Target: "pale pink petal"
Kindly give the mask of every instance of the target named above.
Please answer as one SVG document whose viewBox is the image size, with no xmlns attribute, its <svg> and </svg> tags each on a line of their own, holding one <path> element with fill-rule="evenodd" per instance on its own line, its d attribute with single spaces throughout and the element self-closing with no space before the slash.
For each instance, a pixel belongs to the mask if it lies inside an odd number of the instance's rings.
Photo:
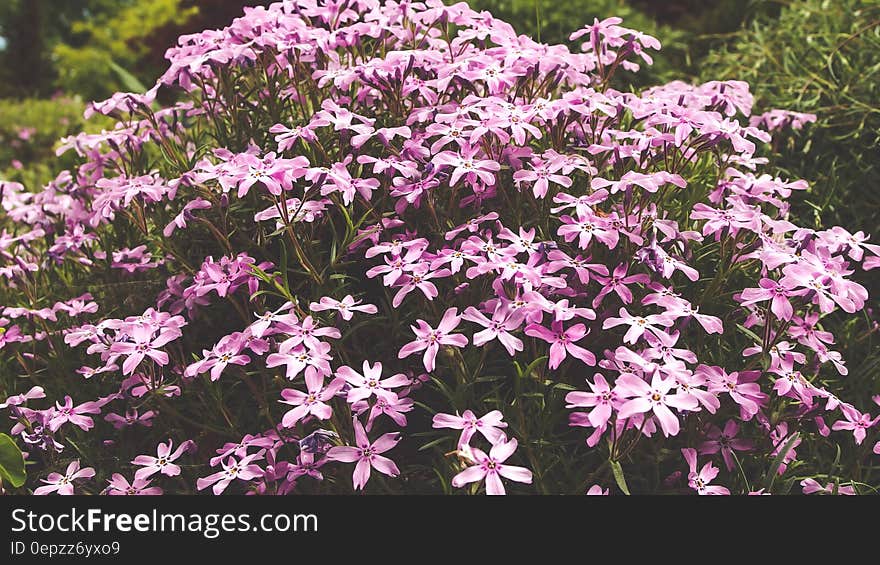
<svg viewBox="0 0 880 565">
<path fill-rule="evenodd" d="M 487 473 L 486 480 L 486 495 L 504 495 L 507 493 L 497 472 Z"/>
<path fill-rule="evenodd" d="M 498 473 L 502 476 L 513 481 L 529 484 L 532 484 L 532 472 L 524 467 L 503 465 L 498 469 Z"/>
<path fill-rule="evenodd" d="M 487 475 L 480 465 L 475 465 L 468 468 L 454 476 L 451 483 L 454 487 L 459 488 L 466 484 L 482 480 Z"/>
<path fill-rule="evenodd" d="M 374 455 L 371 461 L 373 467 L 378 471 L 386 475 L 393 477 L 399 476 L 400 472 L 397 466 L 392 460 L 380 455 Z"/>
</svg>

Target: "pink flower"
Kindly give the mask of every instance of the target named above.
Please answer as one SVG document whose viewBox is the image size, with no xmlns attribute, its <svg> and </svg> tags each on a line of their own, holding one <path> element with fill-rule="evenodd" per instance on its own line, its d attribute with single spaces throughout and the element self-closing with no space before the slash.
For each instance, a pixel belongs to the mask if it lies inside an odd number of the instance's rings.
<svg viewBox="0 0 880 565">
<path fill-rule="evenodd" d="M 797 456 L 796 448 L 802 443 L 803 438 L 793 433 L 789 434 L 789 427 L 787 422 L 781 422 L 769 433 L 769 438 L 773 446 L 773 450 L 769 454 L 775 458 L 782 454 L 782 461 L 776 473 L 781 476 L 785 473 L 790 463 L 796 460 Z"/>
<path fill-rule="evenodd" d="M 587 249 L 594 237 L 603 243 L 610 249 L 616 248 L 619 238 L 617 231 L 609 230 L 607 221 L 587 210 L 578 209 L 576 219 L 564 214 L 560 219 L 563 225 L 557 229 L 557 235 L 562 236 L 566 242 L 570 242 L 576 238 L 578 239 L 578 248 Z"/>
<path fill-rule="evenodd" d="M 363 364 L 363 374 L 358 373 L 346 365 L 341 367 L 335 373 L 350 385 L 347 395 L 347 402 L 352 403 L 369 398 L 374 395 L 380 398 L 384 397 L 389 400 L 395 395 L 390 389 L 404 386 L 410 383 L 409 378 L 400 373 L 385 379 L 381 379 L 382 369 L 382 363 L 376 362 L 371 368 L 369 362 L 365 360 Z"/>
<path fill-rule="evenodd" d="M 706 434 L 707 439 L 699 446 L 699 454 L 712 455 L 720 451 L 726 467 L 728 471 L 732 470 L 734 466 L 734 451 L 748 451 L 754 448 L 751 441 L 744 439 L 737 439 L 737 434 L 739 430 L 739 425 L 736 421 L 731 419 L 726 422 L 723 430 L 714 425 L 710 424 L 708 432 Z"/>
<path fill-rule="evenodd" d="M 603 297 L 612 291 L 616 293 L 625 304 L 631 303 L 633 299 L 632 293 L 627 286 L 636 283 L 646 284 L 650 283 L 650 277 L 644 274 L 638 274 L 627 276 L 628 266 L 625 264 L 620 264 L 615 268 L 611 277 L 606 278 L 598 275 L 595 279 L 603 286 L 592 302 L 594 308 L 598 307 L 601 303 Z"/>
<path fill-rule="evenodd" d="M 282 425 L 287 428 L 292 428 L 301 420 L 307 416 L 311 415 L 321 420 L 329 419 L 332 414 L 332 408 L 325 403 L 338 393 L 344 385 L 344 380 L 340 378 L 333 379 L 328 386 L 324 387 L 324 376 L 317 373 L 308 373 L 305 378 L 308 394 L 295 389 L 287 388 L 281 391 L 282 398 L 281 403 L 296 406 L 284 414 L 282 421 Z"/>
<path fill-rule="evenodd" d="M 563 323 L 559 321 L 553 321 L 550 329 L 535 323 L 528 325 L 525 329 L 525 333 L 530 336 L 542 339 L 551 344 L 549 355 L 549 369 L 557 369 L 568 353 L 592 367 L 596 364 L 596 359 L 593 353 L 573 343 L 581 340 L 588 333 L 585 324 L 576 324 L 567 329 L 563 329 Z"/>
<path fill-rule="evenodd" d="M 621 325 L 626 325 L 630 326 L 623 338 L 624 343 L 635 344 L 638 339 L 647 331 L 653 332 L 656 336 L 664 332 L 656 326 L 669 326 L 673 324 L 666 316 L 662 315 L 634 316 L 629 314 L 625 308 L 621 307 L 619 311 L 620 318 L 610 317 L 603 321 L 603 329 L 607 329 Z"/>
<path fill-rule="evenodd" d="M 408 247 L 407 253 L 402 256 L 399 255 L 385 256 L 385 265 L 379 265 L 369 269 L 366 273 L 367 278 L 372 278 L 380 274 L 384 274 L 383 279 L 383 284 L 389 287 L 393 285 L 403 276 L 405 272 L 414 270 L 416 266 L 420 264 L 424 251 L 423 247 L 419 246 Z"/>
<path fill-rule="evenodd" d="M 468 445 L 474 434 L 478 432 L 494 445 L 506 440 L 506 436 L 502 429 L 508 426 L 503 421 L 503 414 L 497 410 L 491 411 L 478 419 L 471 410 L 465 410 L 461 416 L 442 413 L 435 414 L 432 425 L 434 429 L 445 428 L 458 429 L 462 430 L 458 443 L 458 448 Z"/>
<path fill-rule="evenodd" d="M 49 427 L 53 432 L 58 430 L 64 424 L 69 422 L 88 432 L 94 426 L 94 422 L 92 418 L 83 414 L 99 414 L 101 411 L 100 405 L 96 402 L 86 402 L 74 408 L 71 396 L 65 396 L 63 405 L 56 402 L 55 410 L 49 422 Z"/>
<path fill-rule="evenodd" d="M 257 320 L 249 326 L 251 335 L 255 338 L 262 338 L 275 324 L 290 327 L 295 326 L 298 321 L 297 317 L 288 311 L 294 306 L 291 302 L 285 302 L 282 306 L 273 311 L 266 311 L 261 315 L 257 316 Z"/>
<path fill-rule="evenodd" d="M 808 478 L 800 481 L 800 484 L 803 488 L 803 494 L 810 494 L 817 493 L 826 494 L 834 494 L 836 488 L 838 495 L 855 495 L 856 493 L 854 487 L 839 485 L 833 482 L 830 482 L 823 486 L 819 482 L 812 478 Z"/>
<path fill-rule="evenodd" d="M 707 333 L 723 333 L 723 325 L 721 320 L 717 317 L 698 313 L 700 308 L 691 306 L 691 303 L 685 300 L 676 298 L 659 301 L 659 304 L 666 307 L 666 309 L 662 316 L 672 321 L 682 318 L 695 318 Z"/>
<path fill-rule="evenodd" d="M 229 364 L 244 366 L 251 362 L 251 358 L 247 355 L 242 353 L 246 343 L 244 334 L 238 333 L 223 337 L 211 351 L 203 350 L 204 359 L 188 367 L 185 372 L 186 377 L 210 371 L 210 377 L 212 381 L 218 380 L 225 369 Z"/>
<path fill-rule="evenodd" d="M 611 388 L 602 374 L 596 372 L 593 383 L 586 381 L 592 392 L 573 391 L 566 395 L 567 408 L 594 408 L 588 413 L 575 412 L 570 415 L 572 425 L 585 425 L 581 422 L 585 417 L 589 425 L 596 428 L 602 428 L 607 424 L 614 408 L 618 408 L 621 404 L 616 391 Z"/>
<path fill-rule="evenodd" d="M 856 444 L 859 445 L 864 441 L 868 429 L 872 427 L 880 420 L 880 416 L 872 419 L 870 413 L 861 413 L 853 407 L 845 404 L 840 407 L 846 419 L 833 422 L 832 429 L 836 431 L 843 430 L 852 430 Z"/>
<path fill-rule="evenodd" d="M 4 409 L 8 407 L 21 406 L 29 400 L 34 399 L 46 398 L 45 390 L 39 386 L 32 386 L 27 392 L 7 397 L 4 402 L 0 403 L 0 410 Z"/>
<path fill-rule="evenodd" d="M 445 237 L 446 241 L 451 241 L 460 233 L 465 230 L 471 233 L 476 233 L 479 229 L 481 224 L 484 222 L 497 220 L 500 215 L 496 212 L 490 212 L 490 213 L 469 219 L 469 220 L 453 229 L 446 232 Z"/>
<path fill-rule="evenodd" d="M 275 443 L 274 437 L 266 437 L 259 435 L 246 434 L 239 442 L 235 443 L 229 442 L 216 450 L 217 456 L 213 457 L 209 460 L 209 464 L 213 467 L 220 463 L 226 458 L 231 455 L 242 456 L 246 454 L 248 448 L 271 448 Z"/>
<path fill-rule="evenodd" d="M 711 462 L 707 462 L 698 473 L 697 470 L 697 454 L 696 450 L 689 448 L 684 448 L 682 453 L 689 466 L 688 485 L 700 495 L 729 495 L 730 491 L 725 487 L 708 484 L 718 476 L 719 469 L 713 466 Z"/>
<path fill-rule="evenodd" d="M 502 464 L 517 450 L 517 439 L 513 438 L 508 441 L 498 443 L 492 446 L 488 455 L 476 448 L 471 448 L 472 459 L 475 464 L 467 468 L 453 477 L 451 484 L 456 488 L 460 488 L 467 484 L 483 480 L 486 480 L 486 495 L 502 495 L 506 494 L 505 488 L 502 482 L 501 477 L 514 481 L 528 484 L 532 483 L 532 472 L 524 467 Z"/>
<path fill-rule="evenodd" d="M 353 418 L 356 447 L 346 446 L 337 446 L 330 449 L 327 453 L 327 459 L 348 463 L 357 462 L 353 475 L 353 485 L 355 489 L 363 489 L 369 479 L 371 467 L 390 477 L 396 477 L 401 473 L 393 461 L 381 455 L 394 447 L 400 439 L 398 432 L 387 433 L 381 436 L 374 442 L 370 443 L 365 430 L 357 418 Z"/>
<path fill-rule="evenodd" d="M 41 480 L 47 485 L 39 487 L 34 490 L 34 495 L 46 495 L 55 492 L 60 495 L 74 495 L 74 489 L 73 481 L 90 478 L 95 475 L 95 470 L 90 467 L 80 469 L 80 460 L 75 460 L 70 463 L 67 468 L 64 475 L 57 473 L 50 473 L 47 478 Z"/>
<path fill-rule="evenodd" d="M 812 404 L 812 399 L 814 395 L 814 388 L 808 380 L 804 377 L 800 371 L 794 369 L 793 357 L 781 358 L 778 366 L 771 366 L 769 371 L 779 376 L 775 381 L 773 388 L 776 393 L 781 396 L 787 395 L 797 398 L 803 403 L 808 405 Z"/>
<path fill-rule="evenodd" d="M 621 406 L 618 413 L 618 418 L 625 419 L 640 413 L 652 412 L 656 417 L 665 436 L 673 436 L 679 434 L 679 420 L 670 409 L 670 407 L 682 410 L 695 410 L 699 403 L 693 395 L 678 393 L 669 395 L 669 391 L 676 385 L 674 379 L 663 379 L 658 371 L 654 371 L 650 385 L 640 378 L 632 374 L 623 374 L 615 381 L 615 390 L 621 398 L 631 398 Z"/>
<path fill-rule="evenodd" d="M 270 152 L 262 160 L 255 155 L 245 154 L 241 156 L 242 164 L 246 165 L 247 170 L 241 172 L 237 175 L 238 187 L 238 197 L 243 198 L 254 184 L 260 183 L 273 195 L 280 195 L 288 182 L 285 178 L 285 172 L 294 161 L 298 167 L 307 166 L 308 162 L 302 156 L 293 160 L 277 159 L 274 152 Z"/>
<path fill-rule="evenodd" d="M 610 194 L 614 194 L 618 192 L 625 191 L 634 186 L 638 186 L 651 193 L 657 192 L 661 186 L 670 183 L 683 189 L 686 185 L 685 181 L 680 175 L 668 173 L 664 171 L 648 174 L 641 173 L 636 171 L 629 171 L 623 175 L 619 181 L 613 181 L 601 178 L 593 178 L 591 182 L 591 188 L 596 189 L 601 189 L 610 187 Z"/>
<path fill-rule="evenodd" d="M 406 295 L 416 289 L 421 290 L 424 295 L 428 300 L 432 300 L 437 297 L 439 293 L 437 287 L 429 279 L 447 277 L 451 275 L 451 271 L 447 269 L 442 269 L 435 271 L 431 271 L 429 264 L 420 264 L 413 267 L 411 271 L 404 273 L 396 280 L 394 284 L 401 287 L 392 299 L 392 306 L 395 308 L 399 307 Z"/>
<path fill-rule="evenodd" d="M 127 409 L 124 415 L 112 413 L 106 415 L 104 420 L 111 423 L 115 429 L 120 429 L 137 424 L 150 428 L 153 424 L 152 418 L 157 414 L 153 411 L 149 410 L 139 415 L 138 409 Z"/>
<path fill-rule="evenodd" d="M 246 481 L 255 479 L 263 476 L 263 470 L 257 465 L 250 463 L 256 459 L 262 459 L 265 450 L 260 450 L 259 452 L 249 455 L 243 457 L 237 461 L 234 457 L 230 457 L 222 464 L 223 470 L 212 474 L 206 477 L 197 479 L 197 489 L 202 490 L 213 484 L 212 492 L 216 495 L 221 495 L 233 480 L 242 480 Z"/>
<path fill-rule="evenodd" d="M 802 296 L 808 293 L 808 289 L 793 290 L 786 287 L 780 282 L 776 282 L 767 278 L 762 278 L 759 282 L 759 288 L 746 288 L 741 294 L 741 302 L 744 306 L 768 300 L 771 300 L 771 310 L 779 319 L 787 321 L 791 320 L 794 310 L 788 298 L 795 296 Z"/>
<path fill-rule="evenodd" d="M 759 409 L 767 401 L 768 396 L 760 390 L 760 385 L 754 382 L 762 375 L 759 371 L 743 372 L 734 372 L 729 374 L 720 367 L 701 365 L 697 367 L 696 372 L 702 374 L 709 382 L 708 391 L 718 395 L 725 392 L 740 406 L 742 419 L 747 420 L 758 413 Z"/>
<path fill-rule="evenodd" d="M 304 126 L 296 126 L 289 128 L 282 124 L 276 124 L 270 127 L 269 132 L 277 134 L 274 139 L 278 144 L 278 152 L 283 152 L 293 147 L 296 142 L 301 139 L 307 142 L 316 140 L 314 129 L 317 125 L 313 122 Z"/>
<path fill-rule="evenodd" d="M 458 309 L 453 307 L 446 310 L 437 328 L 433 329 L 423 320 L 417 319 L 418 326 L 411 326 L 412 331 L 416 334 L 417 339 L 403 346 L 398 353 L 398 358 L 403 359 L 416 352 L 425 351 L 423 358 L 425 370 L 429 372 L 434 371 L 436 356 L 441 345 L 447 345 L 457 347 L 465 347 L 469 341 L 466 336 L 459 334 L 450 334 L 460 323 L 462 318 L 458 314 Z"/>
<path fill-rule="evenodd" d="M 314 312 L 329 310 L 337 310 L 342 319 L 348 321 L 352 319 L 354 312 L 362 312 L 368 314 L 373 314 L 377 313 L 377 306 L 370 304 L 360 304 L 360 300 L 356 301 L 351 295 L 347 295 L 340 301 L 336 300 L 330 297 L 322 297 L 319 302 L 312 302 L 308 308 Z"/>
<path fill-rule="evenodd" d="M 285 375 L 288 380 L 292 380 L 304 369 L 306 376 L 316 374 L 329 375 L 331 371 L 329 361 L 333 358 L 327 354 L 331 348 L 330 344 L 324 343 L 319 343 L 317 349 L 311 350 L 302 345 L 298 345 L 292 348 L 281 348 L 279 352 L 271 354 L 266 358 L 266 366 L 270 368 L 284 365 L 286 369 Z"/>
<path fill-rule="evenodd" d="M 588 284 L 591 278 L 591 272 L 600 275 L 608 275 L 609 272 L 607 267 L 600 263 L 589 263 L 589 258 L 584 258 L 580 255 L 571 257 L 562 251 L 558 250 L 553 250 L 548 253 L 549 264 L 548 262 L 545 268 L 547 273 L 554 273 L 564 268 L 572 269 L 580 282 L 585 285 Z"/>
<path fill-rule="evenodd" d="M 323 480 L 323 475 L 319 469 L 329 461 L 326 457 L 321 457 L 316 461 L 316 454 L 305 451 L 300 451 L 295 464 L 292 467 L 288 476 L 288 480 L 294 480 L 303 476 L 309 476 L 317 480 Z"/>
<path fill-rule="evenodd" d="M 400 427 L 407 427 L 407 419 L 405 413 L 410 412 L 414 406 L 414 402 L 412 398 L 400 397 L 393 392 L 383 396 L 378 396 L 373 404 L 370 408 L 365 429 L 370 432 L 377 417 L 383 414 L 387 416 Z M 369 405 L 368 401 L 362 400 L 352 404 L 351 409 L 360 416 L 366 409 Z"/>
<path fill-rule="evenodd" d="M 651 347 L 643 351 L 643 355 L 647 358 L 652 359 L 660 359 L 665 363 L 672 363 L 679 360 L 691 363 L 697 363 L 697 356 L 691 351 L 686 349 L 674 347 L 680 338 L 680 333 L 676 331 L 670 334 L 664 332 L 643 334 Z"/>
<path fill-rule="evenodd" d="M 187 221 L 193 219 L 192 210 L 207 209 L 213 207 L 210 202 L 201 198 L 195 198 L 187 203 L 182 210 L 163 230 L 163 234 L 166 238 L 171 236 L 176 229 L 182 229 L 187 227 Z"/>
<path fill-rule="evenodd" d="M 341 333 L 337 328 L 331 327 L 320 327 L 311 316 L 306 316 L 302 321 L 297 324 L 287 324 L 283 322 L 279 324 L 281 329 L 290 336 L 280 344 L 279 351 L 284 352 L 303 344 L 310 350 L 317 350 L 324 344 L 317 338 L 324 337 L 336 339 L 341 338 Z"/>
<path fill-rule="evenodd" d="M 520 310 L 513 310 L 507 305 L 499 301 L 490 320 L 474 307 L 470 306 L 463 312 L 462 319 L 479 324 L 487 328 L 473 335 L 473 344 L 479 347 L 494 339 L 498 339 L 512 357 L 518 351 L 523 351 L 523 344 L 521 340 L 513 336 L 510 332 L 521 327 L 525 314 Z"/>
<path fill-rule="evenodd" d="M 454 167 L 449 182 L 450 186 L 454 186 L 463 176 L 469 184 L 474 184 L 478 178 L 487 185 L 495 185 L 495 178 L 492 173 L 501 169 L 501 165 L 494 160 L 476 158 L 478 147 L 463 148 L 460 153 L 445 151 L 438 154 L 433 158 L 433 163 L 437 165 Z"/>
<path fill-rule="evenodd" d="M 556 172 L 561 168 L 561 164 L 549 167 L 545 162 L 537 161 L 531 164 L 531 170 L 524 169 L 516 172 L 513 177 L 514 182 L 518 184 L 522 182 L 534 183 L 532 188 L 535 198 L 543 198 L 547 195 L 549 188 L 549 183 L 557 184 L 567 188 L 571 186 L 573 182 L 569 177 Z"/>
<path fill-rule="evenodd" d="M 131 341 L 113 343 L 110 347 L 110 352 L 128 356 L 123 363 L 123 375 L 130 375 L 147 356 L 161 366 L 168 364 L 169 360 L 168 354 L 158 348 L 180 337 L 181 333 L 179 329 L 173 328 L 164 328 L 160 329 L 157 336 L 155 330 L 148 324 L 134 324 L 129 328 Z"/>
<path fill-rule="evenodd" d="M 132 461 L 132 463 L 143 467 L 135 472 L 135 479 L 146 479 L 158 472 L 168 476 L 176 476 L 180 474 L 181 470 L 178 465 L 172 464 L 186 451 L 192 449 L 195 445 L 193 441 L 189 440 L 185 441 L 172 453 L 173 440 L 169 439 L 168 443 L 159 443 L 157 450 L 157 456 L 139 455 Z"/>
<path fill-rule="evenodd" d="M 146 496 L 163 494 L 163 490 L 158 487 L 149 487 L 151 480 L 142 478 L 135 478 L 131 483 L 122 475 L 118 473 L 114 473 L 108 482 L 109 484 L 105 491 L 106 495 L 142 495 Z"/>
</svg>

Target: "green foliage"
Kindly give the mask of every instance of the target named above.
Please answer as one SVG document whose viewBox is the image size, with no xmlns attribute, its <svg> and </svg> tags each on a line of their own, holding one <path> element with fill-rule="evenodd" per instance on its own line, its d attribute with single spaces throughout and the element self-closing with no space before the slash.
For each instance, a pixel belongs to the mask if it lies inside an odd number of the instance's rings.
<svg viewBox="0 0 880 565">
<path fill-rule="evenodd" d="M 118 90 L 130 90 L 132 76 L 127 71 L 133 69 L 148 51 L 145 40 L 153 31 L 166 25 L 183 23 L 198 12 L 197 8 L 182 9 L 182 0 L 137 0 L 123 3 L 116 11 L 75 22 L 72 27 L 72 32 L 78 39 L 70 43 L 60 42 L 53 49 L 52 56 L 58 70 L 57 86 L 66 91 L 79 93 L 88 99 L 101 99 Z"/>
<path fill-rule="evenodd" d="M 21 451 L 10 436 L 0 433 L 0 482 L 7 484 L 15 488 L 21 487 L 24 483 L 26 478 L 25 466 L 23 456 Z"/>
<path fill-rule="evenodd" d="M 52 94 L 56 73 L 51 57 L 52 47 L 61 42 L 70 42 L 76 39 L 71 31 L 75 21 L 115 12 L 123 4 L 128 4 L 130 0 L 3 0 L 0 4 L 0 36 L 4 38 L 5 48 L 0 51 L 0 96 L 31 97 L 46 97 Z"/>
<path fill-rule="evenodd" d="M 753 85 L 757 112 L 778 108 L 817 114 L 818 120 L 802 134 L 778 141 L 774 147 L 778 166 L 795 178 L 805 178 L 812 186 L 807 206 L 796 212 L 801 220 L 815 226 L 836 224 L 875 232 L 880 216 L 880 193 L 877 189 L 878 155 L 880 148 L 880 3 L 876 0 L 797 0 L 786 5 L 777 20 L 762 15 L 736 35 L 734 40 L 708 55 L 702 68 L 703 78 L 744 80 Z"/>
<path fill-rule="evenodd" d="M 54 173 L 61 169 L 54 152 L 54 147 L 60 138 L 82 131 L 85 123 L 82 116 L 84 108 L 83 102 L 77 98 L 61 97 L 49 100 L 33 99 L 18 100 L 0 99 L 0 176 L 5 180 L 23 182 L 29 186 L 40 186 L 54 177 Z M 94 127 L 98 127 L 98 122 L 94 122 Z M 106 120 L 99 122 L 106 125 Z"/>
</svg>

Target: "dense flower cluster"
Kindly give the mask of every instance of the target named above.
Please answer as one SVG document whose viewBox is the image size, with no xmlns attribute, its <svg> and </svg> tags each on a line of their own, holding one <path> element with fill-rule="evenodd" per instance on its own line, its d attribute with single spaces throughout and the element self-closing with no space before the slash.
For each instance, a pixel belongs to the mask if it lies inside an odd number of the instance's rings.
<svg viewBox="0 0 880 565">
<path fill-rule="evenodd" d="M 36 193 L 14 183 L 0 183 L 2 198 L 0 364 L 11 392 L 2 407 L 35 469 L 48 474 L 34 493 L 151 494 L 200 491 L 275 494 L 372 489 L 389 492 L 555 492 L 664 491 L 712 494 L 767 492 L 798 480 L 804 492 L 858 493 L 864 479 L 812 467 L 794 451 L 842 445 L 855 463 L 869 457 L 877 422 L 861 397 L 838 397 L 847 368 L 829 327 L 864 308 L 869 294 L 851 275 L 880 265 L 880 249 L 861 231 L 801 229 L 789 215 L 790 201 L 807 183 L 774 177 L 756 152 L 772 131 L 799 127 L 816 117 L 779 111 L 752 118 L 748 85 L 740 82 L 680 83 L 629 93 L 620 71 L 636 72 L 660 42 L 609 17 L 575 32 L 581 52 L 516 35 L 509 25 L 462 3 L 287 0 L 247 11 L 227 28 L 182 37 L 168 52 L 169 69 L 146 94 L 120 93 L 88 109 L 119 120 L 113 130 L 63 139 L 59 152 L 76 151 L 82 163 Z"/>
</svg>

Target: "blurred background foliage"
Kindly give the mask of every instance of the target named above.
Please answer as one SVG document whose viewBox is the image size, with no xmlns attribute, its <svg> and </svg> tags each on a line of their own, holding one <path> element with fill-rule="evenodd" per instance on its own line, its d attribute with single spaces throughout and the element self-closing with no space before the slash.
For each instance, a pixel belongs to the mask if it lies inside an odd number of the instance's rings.
<svg viewBox="0 0 880 565">
<path fill-rule="evenodd" d="M 145 40 L 156 29 L 171 25 L 180 25 L 199 12 L 195 7 L 183 8 L 180 0 L 152 0 L 147 2 L 137 1 L 128 2 L 114 10 L 105 10 L 90 15 L 88 19 L 74 21 L 70 27 L 71 40 L 56 43 L 50 51 L 51 63 L 56 73 L 55 86 L 66 92 L 75 92 L 90 100 L 106 97 L 108 90 L 137 90 L 140 83 L 127 69 L 132 69 L 144 75 L 155 75 L 159 69 L 142 64 L 150 48 Z M 107 0 L 99 0 L 103 5 Z"/>
<path fill-rule="evenodd" d="M 53 148 L 61 137 L 74 134 L 84 129 L 82 101 L 68 96 L 59 96 L 51 99 L 0 99 L 0 179 L 19 182 L 31 187 L 38 187 L 54 178 L 63 167 L 63 163 L 58 162 Z M 89 124 L 90 129 L 96 125 Z"/>
</svg>

